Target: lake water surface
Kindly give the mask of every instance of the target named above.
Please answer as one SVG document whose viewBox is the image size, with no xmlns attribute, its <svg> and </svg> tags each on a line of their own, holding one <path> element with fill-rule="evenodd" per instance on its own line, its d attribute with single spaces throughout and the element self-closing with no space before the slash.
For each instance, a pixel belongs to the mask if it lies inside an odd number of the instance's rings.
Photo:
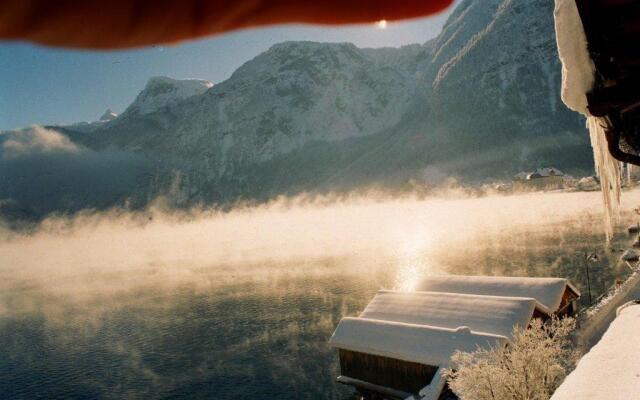
<svg viewBox="0 0 640 400">
<path fill-rule="evenodd" d="M 631 240 L 620 228 L 611 246 L 604 245 L 599 192 L 589 193 L 556 193 L 480 198 L 396 199 L 298 200 L 223 213 L 201 212 L 177 217 L 156 213 L 151 218 L 112 213 L 48 222 L 40 231 L 28 236 L 7 236 L 0 245 L 0 399 L 349 399 L 352 390 L 334 383 L 339 370 L 336 354 L 326 343 L 341 317 L 357 314 L 380 288 L 411 289 L 421 278 L 438 273 L 555 276 L 569 277 L 584 293 L 583 302 L 588 302 L 584 253 L 596 252 L 601 260 L 590 265 L 593 298 L 629 271 L 618 259 Z M 623 226 L 635 221 L 631 210 L 640 199 L 640 191 L 624 192 Z"/>
</svg>

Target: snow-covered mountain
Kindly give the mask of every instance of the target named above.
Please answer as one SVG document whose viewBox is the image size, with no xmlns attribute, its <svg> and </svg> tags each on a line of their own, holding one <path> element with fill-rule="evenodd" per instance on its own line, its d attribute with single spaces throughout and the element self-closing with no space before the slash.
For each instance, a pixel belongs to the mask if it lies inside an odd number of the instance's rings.
<svg viewBox="0 0 640 400">
<path fill-rule="evenodd" d="M 592 169 L 588 140 L 580 117 L 565 108 L 560 99 L 560 65 L 557 57 L 553 24 L 553 0 L 465 0 L 452 13 L 439 36 L 425 43 L 396 48 L 362 49 L 348 43 L 287 42 L 276 45 L 244 64 L 228 80 L 215 84 L 199 80 L 176 80 L 164 77 L 152 78 L 134 101 L 120 116 L 80 130 L 75 126 L 55 127 L 78 143 L 94 151 L 109 149 L 133 152 L 155 161 L 157 169 L 145 191 L 163 191 L 170 181 L 186 201 L 217 201 L 245 197 L 259 197 L 300 191 L 349 188 L 372 183 L 395 185 L 411 178 L 437 180 L 450 175 L 471 179 L 511 176 L 511 172 L 551 164 L 573 173 Z"/>
<path fill-rule="evenodd" d="M 110 121 L 116 118 L 117 118 L 118 114 L 111 110 L 112 109 L 107 109 L 100 118 L 100 121 Z"/>
<path fill-rule="evenodd" d="M 185 99 L 202 94 L 214 85 L 210 82 L 205 80 L 195 79 L 178 80 L 167 77 L 152 77 L 148 82 L 145 87 L 139 94 L 131 105 L 124 111 L 123 115 L 134 115 L 141 116 L 154 113 L 179 103 Z"/>
<path fill-rule="evenodd" d="M 455 169 L 466 174 L 471 169 L 479 167 L 482 174 L 492 170 L 504 169 L 510 172 L 530 166 L 557 164 L 568 170 L 588 170 L 592 168 L 588 141 L 582 118 L 566 109 L 560 99 L 561 66 L 557 54 L 553 18 L 553 0 L 467 0 L 459 5 L 436 40 L 433 60 L 428 75 L 432 80 L 433 91 L 430 97 L 430 120 L 436 123 L 444 141 L 456 148 L 456 158 L 462 155 L 466 165 Z"/>
<path fill-rule="evenodd" d="M 165 89 L 168 78 L 152 78 L 128 109 L 100 134 L 107 144 L 144 149 L 147 153 L 171 149 L 172 155 L 191 158 L 200 156 L 215 164 L 213 175 L 223 175 L 230 162 L 244 164 L 265 161 L 276 155 L 290 152 L 313 140 L 333 142 L 367 135 L 390 128 L 401 121 L 403 113 L 415 98 L 414 93 L 419 89 L 415 83 L 416 67 L 401 57 L 418 53 L 421 47 L 417 45 L 399 49 L 389 49 L 379 58 L 377 52 L 359 49 L 352 44 L 340 43 L 287 42 L 276 45 L 242 66 L 226 81 L 214 86 L 205 84 L 195 89 L 204 89 L 199 93 L 192 93 L 194 80 L 171 80 L 171 92 Z M 168 132 L 161 136 L 152 127 Z"/>
<path fill-rule="evenodd" d="M 274 46 L 239 68 L 229 79 L 214 86 L 206 83 L 194 87 L 202 92 L 193 94 L 194 80 L 184 81 L 152 78 L 133 103 L 120 116 L 88 134 L 67 127 L 63 130 L 76 141 L 95 150 L 114 147 L 142 153 L 154 159 L 160 159 L 171 170 L 179 169 L 190 194 L 204 200 L 221 196 L 232 197 L 245 193 L 243 185 L 255 176 L 251 170 L 280 156 L 296 154 L 314 142 L 340 147 L 345 140 L 361 138 L 390 131 L 403 122 L 412 104 L 423 100 L 427 86 L 417 77 L 417 69 L 425 46 L 415 45 L 394 49 L 360 49 L 349 43 L 286 42 Z M 301 168 L 300 163 L 292 163 L 286 169 Z"/>
</svg>

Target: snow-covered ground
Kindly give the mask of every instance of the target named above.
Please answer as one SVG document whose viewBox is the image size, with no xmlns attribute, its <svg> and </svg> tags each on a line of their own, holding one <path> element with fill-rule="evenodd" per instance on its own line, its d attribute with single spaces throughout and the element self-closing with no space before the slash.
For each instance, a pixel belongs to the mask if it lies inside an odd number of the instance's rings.
<svg viewBox="0 0 640 400">
<path fill-rule="evenodd" d="M 599 342 L 580 361 L 577 367 L 566 379 L 553 396 L 551 400 L 604 400 L 626 400 L 637 399 L 640 395 L 640 340 L 637 340 L 637 336 L 640 331 L 640 305 L 632 305 L 622 309 Z M 636 281 L 635 294 L 640 294 L 639 286 Z"/>
</svg>

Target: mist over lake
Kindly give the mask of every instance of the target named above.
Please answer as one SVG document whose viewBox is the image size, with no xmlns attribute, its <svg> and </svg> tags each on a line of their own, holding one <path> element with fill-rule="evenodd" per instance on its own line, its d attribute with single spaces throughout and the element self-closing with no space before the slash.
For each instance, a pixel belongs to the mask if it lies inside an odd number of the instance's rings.
<svg viewBox="0 0 640 400">
<path fill-rule="evenodd" d="M 81 215 L 73 219 L 49 218 L 36 231 L 26 234 L 4 231 L 0 252 L 0 398 L 104 398 L 108 399 L 211 398 L 348 399 L 352 391 L 335 383 L 339 361 L 327 342 L 340 317 L 357 315 L 379 288 L 409 289 L 429 274 L 457 274 L 552 276 L 568 277 L 583 293 L 582 302 L 586 301 L 585 252 L 596 252 L 601 260 L 592 267 L 592 294 L 594 298 L 630 271 L 617 260 L 630 238 L 620 228 L 610 246 L 604 242 L 601 192 L 569 193 L 544 193 L 473 198 L 454 193 L 433 198 L 393 197 L 369 193 L 348 197 L 284 198 L 265 205 L 240 207 L 228 212 L 197 210 L 177 214 L 155 210 L 134 214 L 115 211 Z M 634 222 L 639 190 L 623 195 L 623 222 Z"/>
</svg>

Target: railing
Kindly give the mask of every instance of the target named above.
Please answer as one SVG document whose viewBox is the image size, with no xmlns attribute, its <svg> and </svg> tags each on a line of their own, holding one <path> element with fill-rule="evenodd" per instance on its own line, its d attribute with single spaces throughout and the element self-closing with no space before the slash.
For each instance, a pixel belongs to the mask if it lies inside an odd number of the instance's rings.
<svg viewBox="0 0 640 400">
<path fill-rule="evenodd" d="M 578 320 L 579 328 L 576 334 L 581 346 L 585 349 L 589 349 L 599 338 L 611 321 L 615 318 L 615 314 L 617 307 L 639 295 L 640 295 L 640 268 L 636 267 L 633 273 L 622 283 L 613 287 L 600 297 L 595 303 L 578 314 Z"/>
<path fill-rule="evenodd" d="M 577 318 L 587 318 L 600 308 L 603 304 L 602 303 L 605 298 L 613 298 L 618 291 L 622 288 L 626 286 L 640 270 L 639 265 L 634 267 L 630 267 L 633 272 L 622 282 L 617 282 L 612 285 L 596 298 L 593 302 L 583 309 L 577 314 Z"/>
</svg>

